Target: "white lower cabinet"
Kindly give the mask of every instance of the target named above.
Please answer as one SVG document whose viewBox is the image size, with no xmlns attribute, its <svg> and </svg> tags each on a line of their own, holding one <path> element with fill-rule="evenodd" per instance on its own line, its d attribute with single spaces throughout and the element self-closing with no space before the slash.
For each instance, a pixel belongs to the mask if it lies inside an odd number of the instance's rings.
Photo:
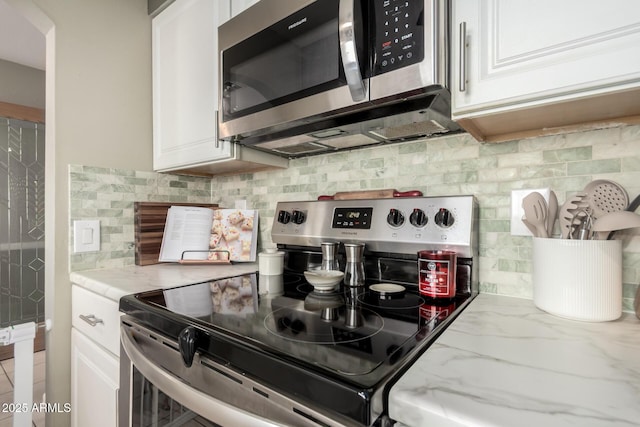
<svg viewBox="0 0 640 427">
<path fill-rule="evenodd" d="M 72 427 L 116 427 L 118 414 L 119 366 L 119 328 L 120 312 L 116 302 L 73 284 L 72 289 L 72 320 L 71 343 L 71 387 Z"/>
<path fill-rule="evenodd" d="M 119 359 L 112 354 L 106 351 L 75 328 L 72 328 L 72 335 L 71 378 L 72 382 L 72 426 L 77 427 L 91 426 L 96 427 L 117 427 L 117 399 L 119 387 Z"/>
</svg>

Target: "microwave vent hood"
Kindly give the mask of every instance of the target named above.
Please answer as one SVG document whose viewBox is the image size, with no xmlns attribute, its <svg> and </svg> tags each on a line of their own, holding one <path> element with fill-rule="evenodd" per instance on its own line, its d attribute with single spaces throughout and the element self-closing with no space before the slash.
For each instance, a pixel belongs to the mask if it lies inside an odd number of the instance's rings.
<svg viewBox="0 0 640 427">
<path fill-rule="evenodd" d="M 299 123 L 288 123 L 244 135 L 237 135 L 232 139 L 236 143 L 289 158 L 294 158 L 328 153 L 377 145 L 401 142 L 423 138 L 439 136 L 443 134 L 461 132 L 461 128 L 450 119 L 450 94 L 446 89 L 442 88 L 428 94 L 423 94 L 413 99 L 405 99 L 364 109 L 360 106 L 358 111 L 334 114 L 327 117 L 319 117 L 314 120 L 309 118 Z"/>
<path fill-rule="evenodd" d="M 451 118 L 449 83 L 450 0 L 417 0 L 392 2 L 385 0 L 301 0 L 294 2 L 275 0 L 262 0 L 223 24 L 218 29 L 218 46 L 220 61 L 220 73 L 218 81 L 219 111 L 218 131 L 219 138 L 289 158 L 307 156 L 441 135 L 462 130 Z"/>
</svg>

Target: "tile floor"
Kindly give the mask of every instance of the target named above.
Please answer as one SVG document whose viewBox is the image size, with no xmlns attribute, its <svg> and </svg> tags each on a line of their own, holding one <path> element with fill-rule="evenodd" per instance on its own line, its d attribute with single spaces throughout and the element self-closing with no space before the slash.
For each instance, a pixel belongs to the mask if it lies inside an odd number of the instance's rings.
<svg viewBox="0 0 640 427">
<path fill-rule="evenodd" d="M 14 363 L 14 359 L 9 359 L 0 362 L 0 408 L 13 401 Z M 34 364 L 33 379 L 34 383 L 33 392 L 33 402 L 38 403 L 42 401 L 42 397 L 45 391 L 45 351 L 41 351 L 34 354 Z M 0 410 L 0 427 L 12 427 L 13 419 L 11 414 Z M 45 427 L 45 415 L 43 411 L 39 413 L 34 413 L 32 417 L 34 427 Z"/>
</svg>

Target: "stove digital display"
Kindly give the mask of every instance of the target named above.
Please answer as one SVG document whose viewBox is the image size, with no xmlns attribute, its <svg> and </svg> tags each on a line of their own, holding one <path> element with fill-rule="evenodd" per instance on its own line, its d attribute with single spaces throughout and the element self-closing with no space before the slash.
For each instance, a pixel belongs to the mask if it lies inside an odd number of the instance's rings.
<svg viewBox="0 0 640 427">
<path fill-rule="evenodd" d="M 361 207 L 359 208 L 335 208 L 333 217 L 332 228 L 349 229 L 371 229 L 371 221 L 373 208 L 369 207 Z"/>
</svg>

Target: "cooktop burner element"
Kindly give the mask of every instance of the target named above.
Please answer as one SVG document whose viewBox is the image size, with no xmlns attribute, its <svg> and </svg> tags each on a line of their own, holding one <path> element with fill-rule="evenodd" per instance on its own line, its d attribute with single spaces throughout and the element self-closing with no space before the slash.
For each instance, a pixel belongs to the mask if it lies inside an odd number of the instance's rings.
<svg viewBox="0 0 640 427">
<path fill-rule="evenodd" d="M 381 297 L 379 293 L 370 291 L 364 293 L 357 298 L 365 306 L 385 310 L 394 310 L 403 312 L 406 311 L 416 310 L 425 303 L 425 299 L 419 295 L 410 293 L 404 293 L 403 295 L 394 297 Z"/>
<path fill-rule="evenodd" d="M 358 314 L 364 319 L 358 327 L 350 327 L 347 323 L 346 311 L 339 309 L 334 320 L 322 319 L 319 312 L 299 311 L 295 305 L 290 307 L 284 307 L 274 310 L 265 317 L 264 324 L 268 331 L 282 338 L 297 342 L 321 344 L 340 344 L 351 343 L 368 339 L 382 330 L 384 322 L 380 315 L 371 310 L 365 309 L 358 309 Z"/>
</svg>

